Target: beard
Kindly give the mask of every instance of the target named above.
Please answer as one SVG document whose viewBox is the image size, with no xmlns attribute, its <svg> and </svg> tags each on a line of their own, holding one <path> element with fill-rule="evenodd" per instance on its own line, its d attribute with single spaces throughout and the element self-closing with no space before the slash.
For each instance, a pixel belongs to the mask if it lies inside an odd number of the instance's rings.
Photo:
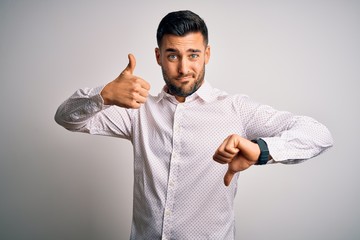
<svg viewBox="0 0 360 240">
<path fill-rule="evenodd" d="M 204 81 L 205 73 L 205 63 L 201 71 L 196 79 L 192 82 L 190 86 L 186 85 L 182 86 L 182 85 L 179 86 L 175 85 L 176 81 L 181 78 L 187 77 L 191 77 L 195 78 L 196 76 L 197 75 L 191 73 L 189 74 L 180 74 L 174 78 L 169 77 L 169 76 L 166 71 L 162 68 L 162 72 L 164 80 L 168 89 L 170 94 L 177 96 L 185 97 L 189 96 L 198 90 Z"/>
</svg>

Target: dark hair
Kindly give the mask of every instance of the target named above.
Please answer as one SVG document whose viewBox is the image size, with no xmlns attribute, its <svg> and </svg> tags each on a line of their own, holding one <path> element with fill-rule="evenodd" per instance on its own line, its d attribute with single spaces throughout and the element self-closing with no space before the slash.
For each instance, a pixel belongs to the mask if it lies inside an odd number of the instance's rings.
<svg viewBox="0 0 360 240">
<path fill-rule="evenodd" d="M 193 12 L 188 10 L 178 11 L 169 13 L 163 18 L 159 24 L 157 31 L 157 43 L 160 47 L 162 39 L 164 35 L 169 34 L 179 36 L 184 36 L 189 33 L 194 32 L 201 32 L 202 36 L 203 36 L 205 45 L 209 44 L 208 43 L 208 32 L 207 27 L 203 19 Z"/>
</svg>

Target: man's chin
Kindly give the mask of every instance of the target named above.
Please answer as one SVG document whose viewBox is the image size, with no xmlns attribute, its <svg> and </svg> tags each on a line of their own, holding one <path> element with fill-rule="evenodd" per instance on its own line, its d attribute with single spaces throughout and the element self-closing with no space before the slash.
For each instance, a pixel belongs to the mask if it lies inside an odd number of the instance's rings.
<svg viewBox="0 0 360 240">
<path fill-rule="evenodd" d="M 187 78 L 182 78 L 181 81 L 177 79 L 174 79 L 170 82 L 165 81 L 170 94 L 179 96 L 184 97 L 186 97 L 192 94 L 197 91 L 200 86 L 202 85 L 203 81 L 199 82 L 193 82 L 194 78 L 190 78 L 186 79 Z"/>
<path fill-rule="evenodd" d="M 188 87 L 180 86 L 175 86 L 173 85 L 169 86 L 168 84 L 169 93 L 173 95 L 184 97 L 186 97 L 192 94 L 193 93 L 193 89 Z"/>
</svg>

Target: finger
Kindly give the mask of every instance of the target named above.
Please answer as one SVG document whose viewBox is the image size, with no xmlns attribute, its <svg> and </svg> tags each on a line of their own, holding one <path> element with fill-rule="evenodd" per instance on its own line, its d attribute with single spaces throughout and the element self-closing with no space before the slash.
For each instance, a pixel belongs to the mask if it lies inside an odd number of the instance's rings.
<svg viewBox="0 0 360 240">
<path fill-rule="evenodd" d="M 232 155 L 236 154 L 240 151 L 239 150 L 236 146 L 235 139 L 233 136 L 230 136 L 226 138 L 220 146 L 218 150 L 221 152 L 228 153 Z"/>
<path fill-rule="evenodd" d="M 138 89 L 138 94 L 143 97 L 147 98 L 149 94 L 148 91 L 149 90 L 143 89 L 145 88 L 142 88 Z"/>
<path fill-rule="evenodd" d="M 135 101 L 132 102 L 128 105 L 124 106 L 127 108 L 137 109 L 141 107 L 141 104 Z"/>
<path fill-rule="evenodd" d="M 225 151 L 232 154 L 237 154 L 239 152 L 238 143 L 238 136 L 234 134 L 232 135 L 230 135 L 227 139 L 227 144 L 225 146 Z"/>
<path fill-rule="evenodd" d="M 140 95 L 139 94 L 135 100 L 137 103 L 142 104 L 146 102 L 147 98 Z"/>
<path fill-rule="evenodd" d="M 235 147 L 234 147 L 232 143 L 231 143 L 227 145 L 226 145 L 224 149 L 224 151 L 228 154 L 232 155 L 236 155 L 239 151 L 239 149 Z"/>
<path fill-rule="evenodd" d="M 226 164 L 231 162 L 231 158 L 226 158 L 220 155 L 216 154 L 213 156 L 213 160 L 221 164 Z"/>
<path fill-rule="evenodd" d="M 222 152 L 222 155 L 226 157 L 234 158 L 239 152 L 239 149 L 231 147 L 232 146 L 226 146 L 224 150 L 224 152 Z"/>
<path fill-rule="evenodd" d="M 141 87 L 147 90 L 150 90 L 150 84 L 144 80 L 140 82 Z"/>
<path fill-rule="evenodd" d="M 235 172 L 230 169 L 229 168 L 224 177 L 224 182 L 225 186 L 229 186 L 231 182 L 232 179 L 236 172 Z"/>
<path fill-rule="evenodd" d="M 135 55 L 129 54 L 128 55 L 129 62 L 127 66 L 122 73 L 125 74 L 129 74 L 133 75 L 134 70 L 136 65 L 136 60 L 134 56 Z"/>
<path fill-rule="evenodd" d="M 233 149 L 234 148 L 229 149 L 229 141 L 230 137 L 227 137 L 223 142 L 218 148 L 213 156 L 213 159 L 217 162 L 221 163 L 222 164 L 231 162 L 231 161 L 236 155 L 239 151 L 237 148 Z"/>
<path fill-rule="evenodd" d="M 231 151 L 229 150 L 227 146 L 223 147 L 221 147 L 215 152 L 214 157 L 221 159 L 223 159 L 228 162 L 229 161 L 235 157 L 239 152 L 239 150 L 235 148 L 236 149 L 231 149 Z"/>
<path fill-rule="evenodd" d="M 232 160 L 236 155 L 237 154 L 232 154 L 222 151 L 218 151 L 213 155 L 213 159 L 218 162 L 221 163 L 228 163 L 232 161 Z"/>
<path fill-rule="evenodd" d="M 221 144 L 216 151 L 217 154 L 225 153 L 225 147 L 227 146 L 229 137 L 227 137 Z"/>
</svg>

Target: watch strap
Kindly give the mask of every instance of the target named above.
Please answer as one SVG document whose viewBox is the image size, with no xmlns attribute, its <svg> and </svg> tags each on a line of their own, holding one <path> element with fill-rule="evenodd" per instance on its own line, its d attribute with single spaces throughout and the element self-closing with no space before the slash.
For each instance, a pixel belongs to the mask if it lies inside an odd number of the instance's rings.
<svg viewBox="0 0 360 240">
<path fill-rule="evenodd" d="M 257 162 L 256 161 L 256 165 L 263 165 L 267 163 L 269 159 L 269 152 L 267 144 L 263 139 L 259 138 L 258 139 L 250 140 L 253 142 L 258 144 L 260 149 L 260 155 Z"/>
</svg>

